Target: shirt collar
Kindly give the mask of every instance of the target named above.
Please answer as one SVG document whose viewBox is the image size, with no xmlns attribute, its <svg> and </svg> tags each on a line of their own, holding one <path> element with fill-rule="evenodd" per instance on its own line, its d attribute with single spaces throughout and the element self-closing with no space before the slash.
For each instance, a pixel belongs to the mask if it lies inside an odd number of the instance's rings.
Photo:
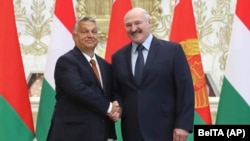
<svg viewBox="0 0 250 141">
<path fill-rule="evenodd" d="M 97 59 L 96 60 L 96 55 L 94 53 L 94 56 L 92 58 L 88 55 L 86 53 L 82 52 L 83 56 L 84 55 L 88 62 L 90 62 L 91 58 L 92 59 L 96 61 Z"/>
<path fill-rule="evenodd" d="M 151 35 L 150 33 L 149 35 L 146 39 L 142 44 L 146 50 L 149 50 L 150 49 L 150 45 L 152 41 L 153 37 L 152 33 Z M 137 47 L 139 45 L 133 42 L 132 43 L 132 52 L 135 53 L 136 51 L 136 49 Z"/>
</svg>

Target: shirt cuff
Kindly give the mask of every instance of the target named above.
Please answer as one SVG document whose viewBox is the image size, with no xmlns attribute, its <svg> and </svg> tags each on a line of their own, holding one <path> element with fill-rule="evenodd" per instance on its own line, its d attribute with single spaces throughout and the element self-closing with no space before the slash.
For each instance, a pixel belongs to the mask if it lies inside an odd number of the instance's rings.
<svg viewBox="0 0 250 141">
<path fill-rule="evenodd" d="M 110 101 L 109 107 L 107 113 L 111 113 L 112 109 L 112 103 Z"/>
</svg>

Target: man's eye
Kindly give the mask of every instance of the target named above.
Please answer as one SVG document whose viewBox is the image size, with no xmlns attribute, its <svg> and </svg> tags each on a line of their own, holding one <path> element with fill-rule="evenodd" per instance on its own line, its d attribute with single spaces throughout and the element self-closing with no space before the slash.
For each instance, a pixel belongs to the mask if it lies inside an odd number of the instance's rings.
<svg viewBox="0 0 250 141">
<path fill-rule="evenodd" d="M 89 32 L 87 31 L 83 31 L 80 33 L 86 34 Z"/>
<path fill-rule="evenodd" d="M 85 35 L 90 33 L 93 34 L 97 35 L 99 33 L 96 31 L 81 31 L 81 33 Z"/>
<path fill-rule="evenodd" d="M 131 24 L 126 24 L 126 27 L 131 27 Z"/>
</svg>

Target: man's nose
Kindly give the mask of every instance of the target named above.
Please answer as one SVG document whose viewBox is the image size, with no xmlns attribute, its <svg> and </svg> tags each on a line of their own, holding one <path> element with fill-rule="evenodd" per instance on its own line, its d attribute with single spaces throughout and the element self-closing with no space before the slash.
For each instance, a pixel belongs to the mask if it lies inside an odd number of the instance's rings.
<svg viewBox="0 0 250 141">
<path fill-rule="evenodd" d="M 133 32 L 137 30 L 137 26 L 136 25 L 132 25 L 131 28 L 132 33 Z"/>
</svg>

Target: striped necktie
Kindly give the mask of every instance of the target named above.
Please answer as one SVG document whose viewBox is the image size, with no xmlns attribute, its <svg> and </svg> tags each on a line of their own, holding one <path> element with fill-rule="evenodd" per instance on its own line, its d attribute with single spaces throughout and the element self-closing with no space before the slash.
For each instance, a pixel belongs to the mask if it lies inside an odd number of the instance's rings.
<svg viewBox="0 0 250 141">
<path fill-rule="evenodd" d="M 92 66 L 92 68 L 95 74 L 99 81 L 100 82 L 101 82 L 98 70 L 96 65 L 96 61 L 93 59 L 91 59 L 90 62 Z"/>
</svg>

